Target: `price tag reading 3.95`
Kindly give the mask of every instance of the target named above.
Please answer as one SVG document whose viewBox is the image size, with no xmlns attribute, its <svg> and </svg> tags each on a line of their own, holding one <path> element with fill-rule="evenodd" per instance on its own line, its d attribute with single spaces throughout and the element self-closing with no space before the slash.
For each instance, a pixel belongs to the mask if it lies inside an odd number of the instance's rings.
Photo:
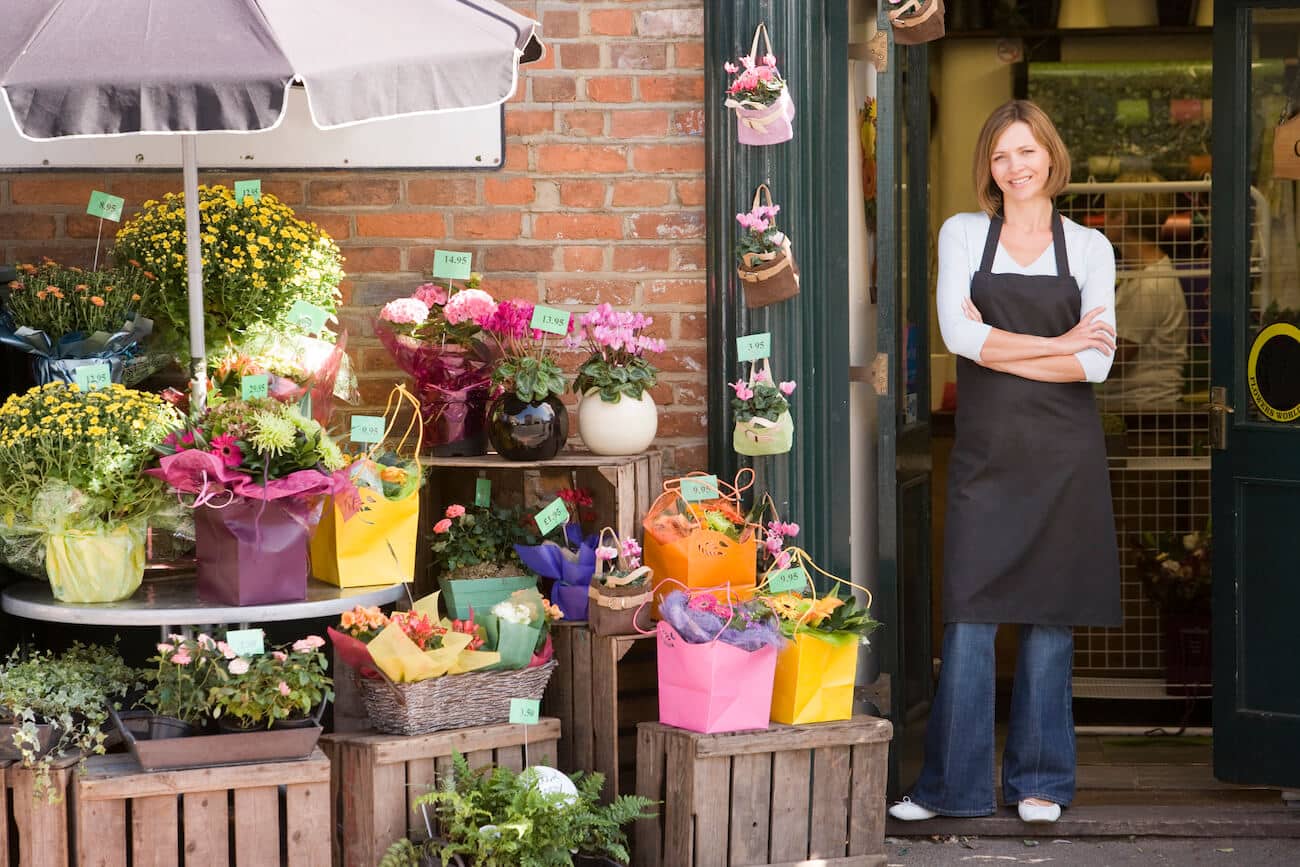
<svg viewBox="0 0 1300 867">
<path fill-rule="evenodd" d="M 438 278 L 467 280 L 471 275 L 472 253 L 466 252 L 435 250 L 433 277 Z"/>
<path fill-rule="evenodd" d="M 737 338 L 737 358 L 739 362 L 755 361 L 769 357 L 771 352 L 771 335 L 767 332 L 744 336 Z"/>
<path fill-rule="evenodd" d="M 564 336 L 568 333 L 570 316 L 568 312 L 544 306 L 536 306 L 530 324 L 531 328 L 552 334 Z"/>
</svg>

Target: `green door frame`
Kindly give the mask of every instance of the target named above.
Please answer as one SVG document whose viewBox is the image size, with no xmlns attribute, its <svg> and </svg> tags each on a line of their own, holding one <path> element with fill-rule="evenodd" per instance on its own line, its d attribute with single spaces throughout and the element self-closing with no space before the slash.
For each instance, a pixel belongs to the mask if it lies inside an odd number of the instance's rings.
<svg viewBox="0 0 1300 867">
<path fill-rule="evenodd" d="M 849 391 L 847 296 L 848 275 L 847 104 L 846 93 L 848 9 L 843 0 L 722 0 L 705 4 L 705 115 L 707 206 L 709 471 L 730 478 L 743 463 L 731 447 L 732 419 L 727 382 L 739 378 L 735 337 L 765 331 L 772 333 L 772 366 L 777 377 L 799 382 L 791 404 L 796 426 L 793 450 L 785 455 L 753 459 L 758 489 L 770 491 L 783 517 L 801 524 L 799 542 L 827 571 L 847 577 L 850 564 Z M 727 79 L 722 64 L 747 51 L 758 23 L 765 22 L 796 109 L 794 140 L 765 148 L 736 144 L 735 119 L 724 106 Z M 762 309 L 746 310 L 734 271 L 735 213 L 748 210 L 757 184 L 767 182 L 781 211 L 781 225 L 791 239 L 802 279 L 799 297 Z"/>
</svg>

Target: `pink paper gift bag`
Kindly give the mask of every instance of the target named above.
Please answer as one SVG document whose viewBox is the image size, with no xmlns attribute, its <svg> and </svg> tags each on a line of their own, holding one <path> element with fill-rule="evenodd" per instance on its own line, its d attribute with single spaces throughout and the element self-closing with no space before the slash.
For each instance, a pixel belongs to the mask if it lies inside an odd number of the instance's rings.
<svg viewBox="0 0 1300 867">
<path fill-rule="evenodd" d="M 703 644 L 688 644 L 666 620 L 657 625 L 658 675 L 660 720 L 664 724 L 704 733 L 714 733 L 768 728 L 778 651 L 770 645 L 752 653 L 719 641 Z"/>
</svg>

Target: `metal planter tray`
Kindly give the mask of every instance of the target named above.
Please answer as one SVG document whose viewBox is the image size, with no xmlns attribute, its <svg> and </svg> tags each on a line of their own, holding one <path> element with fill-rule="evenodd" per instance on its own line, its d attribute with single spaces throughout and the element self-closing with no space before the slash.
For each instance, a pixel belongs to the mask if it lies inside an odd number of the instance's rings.
<svg viewBox="0 0 1300 867">
<path fill-rule="evenodd" d="M 159 740 L 137 739 L 135 732 L 125 724 L 117 712 L 110 710 L 113 720 L 132 754 L 145 772 L 301 760 L 311 757 L 323 729 L 319 724 L 302 728 L 172 738 Z"/>
</svg>

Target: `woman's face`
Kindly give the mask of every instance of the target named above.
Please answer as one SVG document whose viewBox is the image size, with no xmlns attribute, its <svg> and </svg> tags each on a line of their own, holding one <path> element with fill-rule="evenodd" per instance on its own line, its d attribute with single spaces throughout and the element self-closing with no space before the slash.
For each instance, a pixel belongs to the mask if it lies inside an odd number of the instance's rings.
<svg viewBox="0 0 1300 867">
<path fill-rule="evenodd" d="M 1030 128 L 1024 121 L 1017 121 L 1010 125 L 997 139 L 993 148 L 990 167 L 992 178 L 1003 194 L 1004 202 L 1016 201 L 1025 202 L 1042 195 L 1049 176 L 1051 165 L 1047 151 L 1034 137 Z"/>
</svg>

